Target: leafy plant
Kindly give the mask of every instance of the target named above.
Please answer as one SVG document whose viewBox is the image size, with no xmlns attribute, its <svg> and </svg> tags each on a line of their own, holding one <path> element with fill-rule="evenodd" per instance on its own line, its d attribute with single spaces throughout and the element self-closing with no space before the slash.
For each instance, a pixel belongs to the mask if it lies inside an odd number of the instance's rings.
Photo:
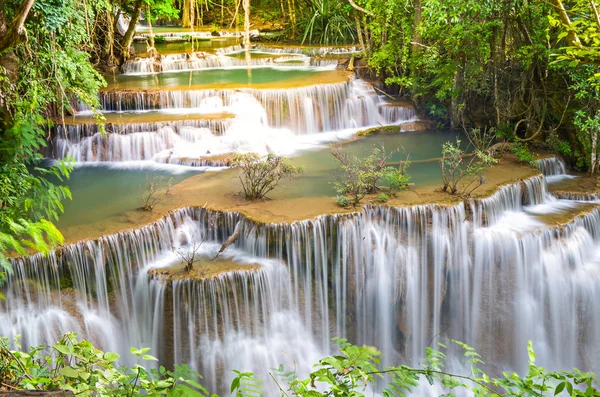
<svg viewBox="0 0 600 397">
<path fill-rule="evenodd" d="M 350 202 L 346 196 L 342 195 L 337 195 L 335 198 L 336 203 L 340 206 L 342 207 L 346 207 L 350 205 Z"/>
<path fill-rule="evenodd" d="M 389 192 L 392 195 L 400 191 L 408 188 L 408 184 L 411 179 L 406 170 L 410 167 L 410 160 L 405 161 L 401 161 L 398 168 L 392 167 L 387 167 L 383 170 L 381 178 L 384 183 L 388 186 Z"/>
<path fill-rule="evenodd" d="M 339 161 L 339 171 L 334 184 L 338 197 L 348 195 L 351 197 L 351 204 L 356 207 L 366 194 L 372 193 L 377 190 L 377 183 L 384 174 L 386 167 L 386 163 L 393 153 L 393 152 L 387 154 L 384 147 L 373 147 L 370 153 L 365 158 L 360 158 L 350 152 L 340 144 L 332 146 L 331 154 Z M 387 170 L 391 176 L 392 172 L 391 168 Z M 336 201 L 341 202 L 336 197 Z"/>
<path fill-rule="evenodd" d="M 21 351 L 18 340 L 13 342 L 18 349 L 12 351 L 9 347 L 9 341 L 5 338 L 0 338 L 0 378 L 3 384 L 15 389 L 34 390 L 53 390 L 58 389 L 70 391 L 79 396 L 136 396 L 144 394 L 150 396 L 207 396 L 208 392 L 199 382 L 201 376 L 196 372 L 192 371 L 185 365 L 176 365 L 174 371 L 169 371 L 162 367 L 158 369 L 148 369 L 143 364 L 158 361 L 155 357 L 148 354 L 149 348 L 137 349 L 131 347 L 130 352 L 137 358 L 138 363 L 131 367 L 117 365 L 120 355 L 112 352 L 103 352 L 95 348 L 90 342 L 78 340 L 77 335 L 73 333 L 68 333 L 52 347 L 51 352 L 40 346 L 31 348 L 28 353 Z"/>
<path fill-rule="evenodd" d="M 349 17 L 350 6 L 334 0 L 311 0 L 305 18 L 299 21 L 299 25 L 305 30 L 302 39 L 302 44 L 307 43 L 313 43 L 317 42 L 322 45 L 326 45 L 350 42 L 354 41 L 356 35 L 356 31 Z"/>
<path fill-rule="evenodd" d="M 529 163 L 529 164 L 534 162 L 535 158 L 533 154 L 529 149 L 528 145 L 525 143 L 515 142 L 511 149 L 512 153 L 513 152 L 520 162 L 525 163 Z"/>
<path fill-rule="evenodd" d="M 381 193 L 377 198 L 378 201 L 382 203 L 384 203 L 388 201 L 389 200 L 389 196 L 387 194 L 383 193 Z"/>
<path fill-rule="evenodd" d="M 443 184 L 442 191 L 447 192 L 453 195 L 461 195 L 468 196 L 475 190 L 486 182 L 484 175 L 484 169 L 498 162 L 489 152 L 478 150 L 473 154 L 466 154 L 460 146 L 461 140 L 457 139 L 455 143 L 451 142 L 445 142 L 442 147 L 442 157 L 439 162 Z"/>
<path fill-rule="evenodd" d="M 233 371 L 237 376 L 233 380 L 230 387 L 230 393 L 238 397 L 259 397 L 263 395 L 262 388 L 263 390 L 262 380 L 255 378 L 253 372 L 243 372 L 235 370 Z"/>
<path fill-rule="evenodd" d="M 242 174 L 239 178 L 243 189 L 244 195 L 247 200 L 252 200 L 261 199 L 277 187 L 283 178 L 289 178 L 290 180 L 295 176 L 303 172 L 303 167 L 294 165 L 286 158 L 272 154 L 262 157 L 255 153 L 250 153 L 246 154 L 236 154 L 233 159 L 233 165 L 241 169 Z"/>
</svg>

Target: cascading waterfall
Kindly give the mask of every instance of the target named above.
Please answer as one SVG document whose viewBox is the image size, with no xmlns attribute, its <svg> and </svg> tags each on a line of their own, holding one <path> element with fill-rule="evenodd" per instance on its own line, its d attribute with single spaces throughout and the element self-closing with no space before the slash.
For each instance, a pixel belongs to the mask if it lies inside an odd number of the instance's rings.
<svg viewBox="0 0 600 397">
<path fill-rule="evenodd" d="M 100 94 L 100 100 L 103 110 L 113 112 L 142 111 L 161 109 L 199 108 L 204 112 L 216 112 L 220 106 L 229 109 L 244 96 L 253 96 L 267 111 L 269 125 L 274 128 L 291 128 L 294 132 L 305 134 L 384 124 L 393 124 L 399 119 L 385 119 L 389 112 L 379 113 L 379 105 L 383 103 L 372 88 L 362 81 L 354 79 L 349 82 L 316 85 L 303 87 L 283 89 L 187 90 L 127 91 L 105 91 Z M 84 106 L 80 105 L 79 111 L 87 110 Z"/>
<path fill-rule="evenodd" d="M 543 158 L 536 161 L 537 168 L 542 172 L 544 176 L 553 176 L 566 174 L 566 167 L 563 161 L 556 157 L 546 157 L 548 158 Z"/>
<path fill-rule="evenodd" d="M 165 122 L 109 125 L 108 134 L 100 134 L 96 126 L 88 124 L 55 127 L 54 155 L 57 159 L 70 156 L 81 162 L 150 160 L 165 163 L 191 165 L 227 165 L 222 162 L 215 162 L 211 157 L 227 155 L 232 152 L 255 152 L 265 154 L 271 150 L 287 156 L 299 148 L 325 140 L 338 140 L 339 130 L 343 137 L 357 128 L 401 123 L 415 119 L 415 110 L 401 106 L 391 106 L 382 101 L 371 87 L 358 79 L 346 83 L 318 85 L 294 89 L 252 90 L 248 89 L 187 91 L 105 92 L 100 96 L 104 108 L 110 111 L 130 111 L 142 113 L 150 109 L 161 108 L 171 108 L 175 110 L 161 110 L 167 113 L 198 111 L 207 115 L 223 114 L 234 116 L 224 119 L 189 120 Z M 312 140 L 303 140 L 303 136 L 314 136 Z M 317 136 L 328 131 L 328 136 Z"/>
<path fill-rule="evenodd" d="M 123 161 L 146 160 L 154 159 L 156 155 L 178 145 L 197 142 L 208 136 L 214 136 L 209 129 L 201 128 L 181 128 L 178 135 L 171 127 L 164 127 L 153 133 L 144 132 L 125 134 L 109 134 L 105 136 L 99 133 L 73 144 L 68 141 L 61 141 L 57 142 L 58 153 L 61 158 L 72 157 L 78 162 L 109 161 Z"/>
<path fill-rule="evenodd" d="M 38 255 L 14 261 L 15 271 L 4 290 L 8 299 L 0 304 L 0 333 L 7 335 L 24 334 L 24 346 L 52 342 L 60 333 L 71 329 L 100 342 L 103 347 L 125 353 L 128 345 L 152 347 L 163 363 L 187 362 L 202 372 L 213 391 L 225 389 L 231 369 L 252 370 L 266 380 L 268 369 L 295 360 L 301 373 L 321 355 L 335 353 L 329 341 L 332 336 L 346 336 L 355 343 L 374 345 L 384 351 L 383 364 L 418 363 L 426 347 L 446 337 L 464 341 L 500 365 L 522 372 L 527 362 L 526 342 L 532 339 L 539 364 L 555 369 L 600 367 L 600 259 L 600 209 L 595 207 L 559 226 L 549 226 L 538 220 L 534 228 L 505 227 L 503 212 L 528 217 L 529 206 L 552 205 L 543 177 L 535 177 L 501 188 L 492 197 L 471 202 L 472 223 L 463 204 L 402 207 L 366 207 L 356 214 L 329 215 L 290 224 L 258 224 L 237 214 L 214 212 L 200 208 L 180 210 L 151 226 L 65 247 L 46 258 Z M 172 246 L 188 244 L 193 235 L 206 241 L 206 253 L 213 254 L 238 227 L 239 239 L 225 251 L 236 263 L 260 265 L 260 269 L 236 270 L 203 279 L 170 280 L 147 272 L 176 262 Z"/>
<path fill-rule="evenodd" d="M 565 200 L 585 202 L 600 202 L 600 193 L 578 193 L 564 192 L 560 192 L 555 195 L 560 199 Z"/>
<path fill-rule="evenodd" d="M 321 47 L 281 47 L 267 46 L 258 44 L 252 46 L 252 50 L 266 53 L 281 54 L 300 54 L 313 57 L 315 56 L 332 55 L 346 55 L 362 51 L 359 46 Z M 229 46 L 231 47 L 220 48 L 215 51 L 219 54 L 232 54 L 244 51 L 244 47 L 241 45 Z"/>
<path fill-rule="evenodd" d="M 186 53 L 161 55 L 156 58 L 139 58 L 129 61 L 124 64 L 124 68 L 125 74 L 149 74 L 163 72 L 168 72 L 231 67 L 247 65 L 247 61 L 243 59 L 238 59 L 230 56 L 210 54 L 203 52 L 197 52 L 193 53 Z M 309 65 L 310 59 L 304 56 L 294 56 L 282 57 L 278 56 L 273 58 L 265 58 L 251 59 L 250 64 L 253 66 L 263 66 L 276 64 L 282 66 L 288 63 L 295 65 Z"/>
</svg>

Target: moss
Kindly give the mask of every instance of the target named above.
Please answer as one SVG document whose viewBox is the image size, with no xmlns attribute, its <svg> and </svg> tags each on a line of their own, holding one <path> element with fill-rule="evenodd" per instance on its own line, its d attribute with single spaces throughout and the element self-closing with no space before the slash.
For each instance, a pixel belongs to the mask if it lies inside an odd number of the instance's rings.
<svg viewBox="0 0 600 397">
<path fill-rule="evenodd" d="M 399 133 L 401 130 L 399 126 L 379 126 L 381 127 L 376 127 L 361 131 L 357 132 L 357 136 L 368 136 L 386 134 L 392 134 Z"/>
</svg>

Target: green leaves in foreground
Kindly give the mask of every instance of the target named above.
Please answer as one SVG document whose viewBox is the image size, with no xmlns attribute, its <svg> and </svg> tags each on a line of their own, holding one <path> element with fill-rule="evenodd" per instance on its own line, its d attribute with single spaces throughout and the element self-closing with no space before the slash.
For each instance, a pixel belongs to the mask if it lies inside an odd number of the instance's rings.
<svg viewBox="0 0 600 397">
<path fill-rule="evenodd" d="M 150 396 L 178 396 L 201 397 L 208 396 L 208 392 L 200 383 L 200 375 L 185 365 L 176 365 L 174 371 L 169 371 L 162 367 L 158 369 L 148 369 L 152 362 L 157 360 L 154 356 L 147 354 L 148 348 L 139 349 L 131 348 L 131 352 L 137 359 L 137 363 L 132 367 L 119 365 L 120 354 L 110 352 L 103 352 L 95 348 L 90 342 L 78 340 L 76 334 L 68 333 L 49 350 L 41 347 L 31 348 L 28 353 L 20 351 L 19 342 L 14 342 L 18 350 L 11 350 L 7 338 L 0 339 L 0 378 L 3 384 L 12 388 L 30 390 L 52 390 L 57 389 L 68 390 L 79 396 L 137 396 L 142 394 Z"/>
<path fill-rule="evenodd" d="M 294 370 L 289 372 L 281 365 L 269 374 L 280 392 L 266 394 L 261 380 L 256 378 L 252 372 L 233 371 L 235 376 L 228 390 L 233 397 L 255 397 L 278 395 L 289 397 L 368 397 L 378 388 L 384 397 L 405 397 L 417 392 L 418 386 L 435 387 L 432 391 L 443 393 L 440 397 L 452 397 L 459 395 L 502 397 L 514 396 L 539 397 L 560 395 L 574 397 L 600 397 L 595 373 L 582 373 L 578 370 L 551 372 L 535 364 L 535 355 L 531 342 L 528 347 L 529 363 L 527 372 L 524 376 L 506 371 L 501 378 L 491 379 L 480 367 L 483 363 L 479 354 L 471 347 L 461 342 L 452 341 L 452 348 L 462 350 L 463 356 L 460 373 L 449 372 L 445 367 L 447 346 L 439 343 L 439 350 L 428 347 L 422 363 L 417 367 L 402 365 L 385 368 L 379 368 L 381 353 L 374 347 L 353 345 L 345 339 L 334 338 L 340 353 L 320 359 L 307 378 L 299 378 Z M 89 341 L 78 341 L 76 334 L 68 333 L 50 349 L 41 347 L 31 348 L 28 353 L 22 352 L 18 341 L 14 342 L 17 350 L 10 350 L 7 338 L 0 338 L 0 378 L 4 387 L 15 389 L 40 390 L 60 389 L 73 391 L 77 396 L 152 396 L 207 397 L 209 392 L 200 384 L 200 375 L 185 365 L 176 365 L 174 370 L 148 368 L 157 358 L 148 354 L 149 348 L 131 348 L 130 352 L 138 361 L 133 367 L 120 366 L 121 355 L 111 352 L 103 352 L 93 347 Z"/>
</svg>

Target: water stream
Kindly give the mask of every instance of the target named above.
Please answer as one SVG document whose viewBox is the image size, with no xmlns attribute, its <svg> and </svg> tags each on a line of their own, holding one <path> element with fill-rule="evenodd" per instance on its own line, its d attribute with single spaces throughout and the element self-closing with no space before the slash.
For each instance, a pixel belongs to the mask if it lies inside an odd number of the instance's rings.
<svg viewBox="0 0 600 397">
<path fill-rule="evenodd" d="M 231 377 L 230 369 L 252 370 L 264 377 L 270 368 L 294 362 L 304 372 L 320 355 L 333 353 L 330 338 L 339 335 L 361 344 L 375 345 L 384 352 L 383 364 L 406 362 L 416 364 L 431 341 L 452 337 L 476 347 L 486 357 L 492 357 L 496 365 L 520 371 L 525 370 L 527 341 L 532 339 L 541 365 L 556 369 L 575 367 L 590 369 L 600 366 L 600 314 L 594 308 L 600 298 L 600 209 L 593 207 L 584 211 L 547 194 L 544 177 L 537 177 L 503 188 L 489 198 L 452 206 L 428 205 L 400 208 L 368 207 L 354 215 L 330 216 L 289 224 L 257 224 L 234 213 L 215 213 L 200 208 L 179 210 L 151 226 L 65 247 L 45 258 L 39 255 L 17 260 L 0 308 L 4 320 L 0 326 L 2 335 L 22 334 L 24 346 L 53 342 L 63 332 L 74 330 L 108 349 L 123 352 L 130 346 L 150 346 L 164 364 L 187 362 L 205 375 L 211 390 L 221 390 Z M 201 255 L 212 256 L 236 227 L 241 229 L 240 238 L 225 256 L 242 267 L 201 280 L 169 280 L 148 270 L 171 266 L 179 260 L 172 250 L 195 239 L 207 240 Z M 557 226 L 545 223 L 544 216 L 527 210 L 546 204 L 548 213 L 564 211 L 566 222 Z"/>
<path fill-rule="evenodd" d="M 126 365 L 129 347 L 150 347 L 162 366 L 185 362 L 201 372 L 210 391 L 225 392 L 235 369 L 254 372 L 263 379 L 280 363 L 305 375 L 320 357 L 335 352 L 331 337 L 348 337 L 353 343 L 374 345 L 383 352 L 383 365 L 418 364 L 426 347 L 451 337 L 474 346 L 491 365 L 490 371 L 527 369 L 527 341 L 532 339 L 540 365 L 553 369 L 600 369 L 600 211 L 597 196 L 551 195 L 546 181 L 566 177 L 564 165 L 556 157 L 538 162 L 541 175 L 501 187 L 489 197 L 449 205 L 369 206 L 347 215 L 323 215 L 314 219 L 286 224 L 261 224 L 234 212 L 217 212 L 198 207 L 180 209 L 147 226 L 61 247 L 46 257 L 39 254 L 16 259 L 3 292 L 7 299 L 0 302 L 0 335 L 12 338 L 20 333 L 23 347 L 54 343 L 63 332 L 74 331 L 105 349 L 122 353 Z M 292 156 L 314 168 L 308 183 L 317 186 L 333 168 L 326 156 L 326 144 L 353 137 L 358 129 L 389 124 L 401 125 L 417 118 L 412 108 L 387 102 L 366 83 L 334 70 L 309 66 L 261 67 L 261 56 L 256 56 L 251 81 L 246 70 L 237 68 L 236 48 L 228 48 L 215 55 L 232 65 L 209 65 L 193 54 L 163 56 L 158 71 L 154 62 L 140 58 L 125 68 L 134 75 L 117 76 L 99 98 L 108 123 L 106 134 L 101 134 L 84 105 L 73 119 L 52 129 L 51 158 L 75 157 L 78 168 L 74 173 L 77 209 L 66 222 L 77 222 L 75 213 L 94 212 L 98 198 L 108 193 L 114 202 L 101 207 L 84 222 L 93 222 L 94 216 L 109 217 L 131 207 L 141 181 L 170 166 L 179 180 L 213 165 L 211 158 L 233 152 L 273 152 Z M 439 157 L 439 146 L 449 135 L 432 131 L 372 138 L 351 144 L 352 150 L 365 151 L 375 143 L 402 146 L 419 161 Z M 180 264 L 176 249 L 184 249 L 202 240 L 198 268 L 204 277 L 169 277 L 164 271 Z M 281 49 L 284 57 L 304 59 L 322 50 Z M 240 238 L 215 262 L 209 261 L 236 229 Z M 435 162 L 427 162 L 414 176 L 434 175 Z M 319 194 L 330 194 L 326 187 L 315 187 Z M 275 53 L 275 49 L 262 47 L 259 51 Z"/>
</svg>

